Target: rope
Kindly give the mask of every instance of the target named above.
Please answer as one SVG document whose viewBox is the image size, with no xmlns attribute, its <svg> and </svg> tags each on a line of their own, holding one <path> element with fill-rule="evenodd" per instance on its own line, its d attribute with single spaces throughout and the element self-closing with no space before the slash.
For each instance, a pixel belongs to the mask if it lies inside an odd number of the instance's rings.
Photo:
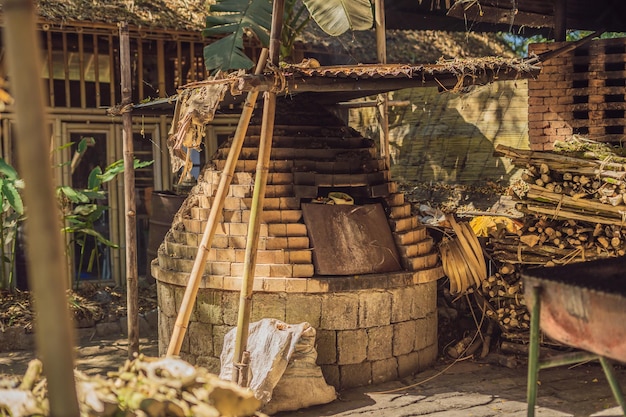
<svg viewBox="0 0 626 417">
<path fill-rule="evenodd" d="M 126 113 L 128 113 L 132 112 L 133 106 L 132 102 L 128 104 L 122 105 L 121 104 L 110 108 L 106 111 L 107 115 L 112 116 L 120 116 Z"/>
<path fill-rule="evenodd" d="M 287 83 L 286 78 L 282 70 L 269 61 L 266 66 L 266 68 L 273 72 L 274 78 L 274 85 L 270 88 L 270 92 L 276 94 L 281 92 L 286 89 Z"/>
</svg>

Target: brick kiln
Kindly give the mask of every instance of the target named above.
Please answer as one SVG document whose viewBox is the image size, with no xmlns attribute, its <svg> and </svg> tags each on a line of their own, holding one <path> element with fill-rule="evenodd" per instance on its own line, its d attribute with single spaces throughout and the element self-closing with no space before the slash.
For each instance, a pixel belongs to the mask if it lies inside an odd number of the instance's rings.
<svg viewBox="0 0 626 417">
<path fill-rule="evenodd" d="M 278 103 L 271 158 L 256 266 L 251 319 L 274 318 L 290 323 L 309 322 L 317 331 L 318 362 L 328 383 L 340 389 L 394 380 L 431 366 L 437 355 L 436 281 L 443 275 L 432 240 L 393 181 L 372 140 L 364 138 L 321 106 L 285 98 Z M 214 239 L 180 354 L 186 360 L 219 373 L 224 334 L 236 326 L 247 232 L 257 158 L 261 118 L 259 113 L 252 118 Z M 224 145 L 215 155 L 212 164 L 204 168 L 198 182 L 177 214 L 151 267 L 158 284 L 160 353 L 164 354 L 169 341 L 229 148 Z M 332 192 L 348 194 L 355 201 L 352 206 L 319 204 Z"/>
</svg>

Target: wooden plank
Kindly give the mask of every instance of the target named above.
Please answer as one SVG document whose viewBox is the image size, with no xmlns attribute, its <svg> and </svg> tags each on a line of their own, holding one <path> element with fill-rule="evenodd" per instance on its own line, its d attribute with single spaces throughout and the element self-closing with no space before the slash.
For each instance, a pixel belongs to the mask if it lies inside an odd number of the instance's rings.
<svg viewBox="0 0 626 417">
<path fill-rule="evenodd" d="M 158 89 L 158 93 L 159 97 L 163 98 L 167 96 L 166 80 L 165 71 L 165 60 L 164 41 L 161 39 L 157 39 L 157 73 Z"/>
<path fill-rule="evenodd" d="M 86 91 L 85 78 L 84 45 L 84 36 L 82 32 L 78 32 L 78 44 L 79 66 L 79 77 L 80 99 L 80 105 L 82 109 L 86 108 Z"/>
<path fill-rule="evenodd" d="M 138 96 L 139 100 L 143 100 L 145 98 L 144 85 L 144 66 L 143 45 L 143 41 L 140 37 L 136 40 L 137 44 L 137 51 L 138 69 L 137 73 L 138 81 L 137 79 Z"/>
<path fill-rule="evenodd" d="M 108 36 L 108 47 L 109 65 L 109 69 L 110 101 L 109 105 L 113 106 L 116 104 L 116 100 L 115 75 L 116 68 L 114 54 L 113 37 L 110 33 Z"/>
<path fill-rule="evenodd" d="M 180 40 L 176 40 L 176 62 L 177 76 L 177 80 L 175 80 L 175 87 L 177 88 L 181 87 L 184 83 L 184 79 L 182 61 L 182 44 Z"/>
<path fill-rule="evenodd" d="M 189 65 L 190 71 L 189 69 L 190 79 L 186 82 L 193 82 L 197 80 L 196 73 L 195 47 L 194 42 L 190 42 L 189 45 Z"/>
<path fill-rule="evenodd" d="M 350 205 L 309 204 L 302 204 L 302 210 L 305 222 L 313 248 L 313 257 L 316 273 L 320 275 L 354 275 L 358 274 L 392 272 L 401 270 L 398 253 L 382 204 Z"/>
<path fill-rule="evenodd" d="M 96 106 L 98 109 L 101 105 L 101 97 L 100 74 L 99 49 L 98 40 L 98 35 L 94 33 L 93 38 L 93 52 L 94 72 L 95 92 L 95 96 Z"/>
<path fill-rule="evenodd" d="M 52 33 L 48 30 L 46 34 L 47 43 L 46 47 L 47 51 L 48 78 L 48 86 L 49 90 L 48 94 L 49 100 L 49 106 L 55 107 L 55 100 L 54 77 L 54 73 L 53 58 L 52 51 L 53 53 Z"/>
<path fill-rule="evenodd" d="M 64 68 L 65 95 L 65 103 L 66 107 L 71 107 L 71 94 L 69 69 L 68 46 L 67 37 L 67 33 L 63 32 L 62 35 L 62 45 Z"/>
</svg>

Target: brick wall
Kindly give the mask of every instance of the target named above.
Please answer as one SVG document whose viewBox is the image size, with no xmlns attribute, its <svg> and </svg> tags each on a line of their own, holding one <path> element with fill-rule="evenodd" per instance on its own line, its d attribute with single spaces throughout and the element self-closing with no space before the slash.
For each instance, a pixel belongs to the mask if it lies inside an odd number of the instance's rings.
<svg viewBox="0 0 626 417">
<path fill-rule="evenodd" d="M 555 141 L 564 140 L 574 134 L 578 134 L 587 138 L 603 142 L 620 143 L 624 140 L 624 133 L 626 102 L 625 98 L 626 88 L 626 39 L 615 39 L 595 40 L 572 51 L 548 60 L 542 66 L 542 70 L 538 78 L 528 82 L 528 120 L 530 147 L 535 150 L 551 150 Z M 529 52 L 539 54 L 561 48 L 566 43 L 542 43 L 530 45 Z"/>
</svg>

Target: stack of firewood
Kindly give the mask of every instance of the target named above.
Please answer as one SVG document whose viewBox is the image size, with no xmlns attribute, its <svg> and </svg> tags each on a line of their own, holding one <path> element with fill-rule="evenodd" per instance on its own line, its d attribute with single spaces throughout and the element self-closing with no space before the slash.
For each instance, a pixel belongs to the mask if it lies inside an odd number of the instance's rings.
<svg viewBox="0 0 626 417">
<path fill-rule="evenodd" d="M 530 222 L 518 237 L 522 247 L 517 247 L 515 252 L 528 254 L 526 261 L 539 264 L 562 258 L 569 262 L 574 259 L 581 261 L 597 258 L 620 256 L 626 254 L 626 240 L 624 234 L 626 223 L 626 169 L 625 158 L 611 153 L 606 145 L 596 144 L 598 150 L 590 151 L 588 146 L 574 156 L 559 153 L 522 150 L 501 146 L 496 147 L 496 153 L 511 158 L 514 164 L 526 168 L 523 178 L 527 185 L 526 192 L 518 197 L 522 198 L 516 208 L 530 215 Z M 495 240 L 494 244 L 498 250 L 506 249 L 509 242 Z M 515 258 L 506 260 L 513 262 Z"/>
<path fill-rule="evenodd" d="M 560 265 L 625 255 L 626 251 L 626 159 L 613 153 L 609 146 L 584 141 L 557 145 L 557 152 L 542 152 L 516 149 L 500 145 L 496 149 L 496 154 L 510 158 L 515 165 L 526 169 L 522 177 L 524 184 L 515 188 L 519 201 L 515 208 L 526 214 L 521 227 L 514 234 L 503 229 L 489 237 L 486 248 L 491 258 L 498 267 L 496 272 L 483 281 L 480 292 L 485 299 L 487 307 L 487 315 L 498 323 L 505 337 L 515 338 L 529 329 L 529 314 L 524 301 L 520 271 L 524 268 Z"/>
</svg>

